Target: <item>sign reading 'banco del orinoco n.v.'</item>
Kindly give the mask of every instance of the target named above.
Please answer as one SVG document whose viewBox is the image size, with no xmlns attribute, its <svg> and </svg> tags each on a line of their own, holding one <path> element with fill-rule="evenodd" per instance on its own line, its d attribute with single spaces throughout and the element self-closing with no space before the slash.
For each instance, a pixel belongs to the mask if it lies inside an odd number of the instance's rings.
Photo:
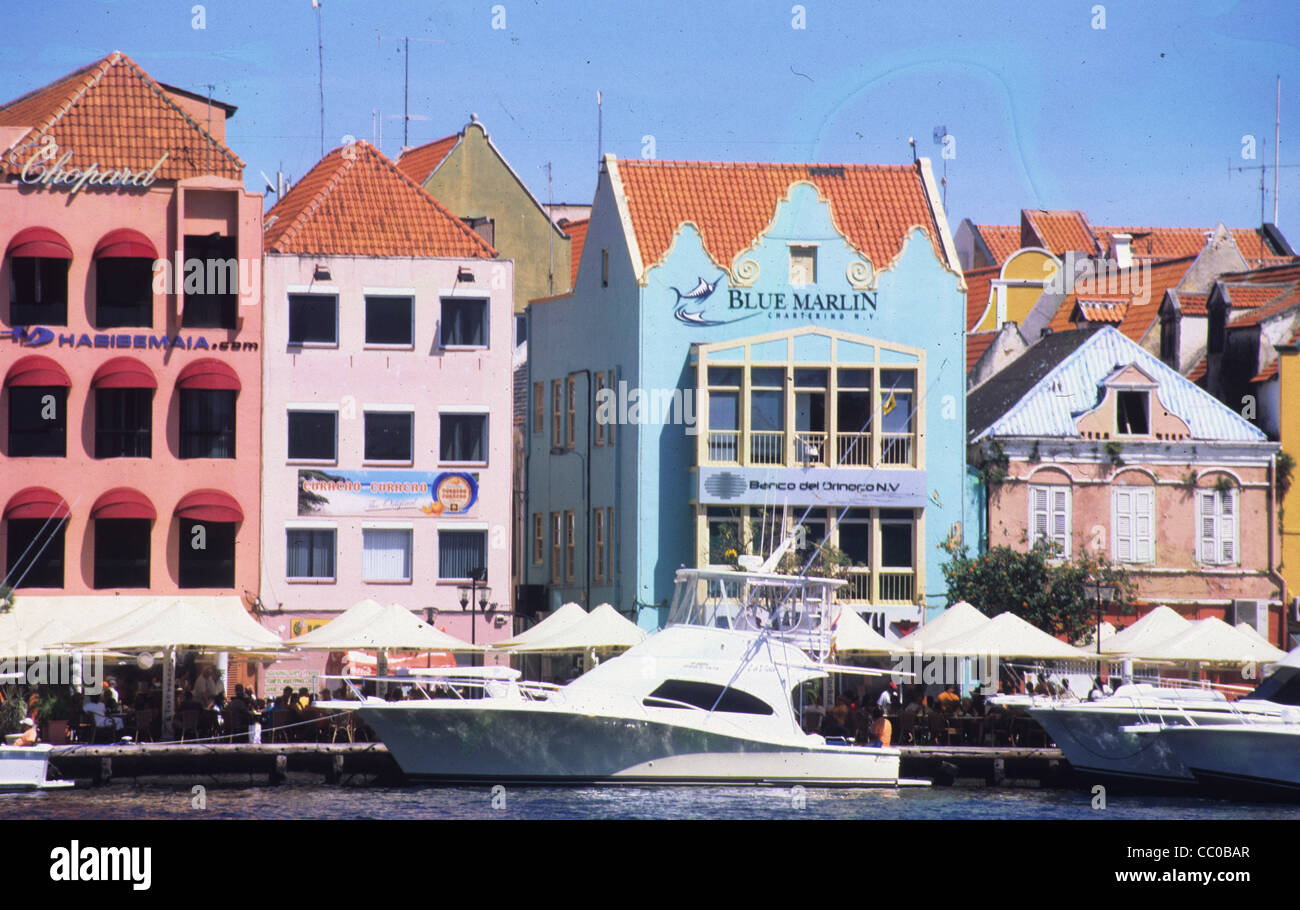
<svg viewBox="0 0 1300 910">
<path fill-rule="evenodd" d="M 926 497 L 926 473 L 922 470 L 902 470 L 859 468 L 732 467 L 702 466 L 698 468 L 698 503 L 714 505 L 769 505 L 785 503 L 807 505 L 914 508 L 925 506 Z"/>
</svg>

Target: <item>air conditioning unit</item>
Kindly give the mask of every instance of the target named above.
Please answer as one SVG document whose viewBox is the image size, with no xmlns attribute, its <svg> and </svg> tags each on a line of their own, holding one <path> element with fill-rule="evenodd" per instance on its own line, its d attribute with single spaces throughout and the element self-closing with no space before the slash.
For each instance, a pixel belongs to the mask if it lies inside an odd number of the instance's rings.
<svg viewBox="0 0 1300 910">
<path fill-rule="evenodd" d="M 1247 623 L 1267 640 L 1269 631 L 1268 626 L 1268 600 L 1254 600 L 1238 599 L 1233 601 L 1230 621 L 1234 626 L 1243 622 Z"/>
</svg>

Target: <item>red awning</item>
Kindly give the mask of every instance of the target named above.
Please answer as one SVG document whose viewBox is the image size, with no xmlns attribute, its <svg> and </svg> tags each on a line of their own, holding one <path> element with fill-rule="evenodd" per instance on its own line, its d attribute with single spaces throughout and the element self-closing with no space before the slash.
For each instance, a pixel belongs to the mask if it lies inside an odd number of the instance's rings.
<svg viewBox="0 0 1300 910">
<path fill-rule="evenodd" d="M 37 257 L 63 259 L 73 259 L 73 254 L 70 245 L 60 234 L 48 228 L 32 227 L 21 231 L 10 240 L 6 250 L 6 256 L 25 257 Z"/>
<path fill-rule="evenodd" d="M 96 500 L 91 510 L 91 519 L 157 519 L 156 510 L 148 498 L 135 488 L 121 487 L 107 491 Z"/>
<path fill-rule="evenodd" d="M 198 490 L 185 495 L 177 504 L 175 511 L 176 515 L 189 520 L 217 522 L 241 522 L 244 518 L 243 512 L 237 501 L 227 493 L 216 490 Z"/>
<path fill-rule="evenodd" d="M 207 358 L 188 364 L 179 374 L 176 384 L 178 388 L 189 389 L 228 390 L 241 390 L 241 385 L 238 376 L 230 366 L 218 360 Z"/>
<path fill-rule="evenodd" d="M 93 254 L 94 258 L 108 257 L 119 258 L 141 258 L 158 259 L 155 246 L 144 234 L 133 229 L 124 228 L 109 232 L 97 243 Z"/>
<path fill-rule="evenodd" d="M 50 386 L 71 387 L 72 383 L 66 372 L 54 359 L 40 355 L 30 355 L 21 358 L 12 365 L 6 373 L 4 382 L 5 386 Z"/>
<path fill-rule="evenodd" d="M 152 371 L 145 365 L 137 360 L 127 357 L 119 357 L 108 360 L 97 369 L 90 385 L 99 388 L 116 388 L 157 389 L 157 381 Z"/>
<path fill-rule="evenodd" d="M 7 519 L 36 519 L 65 518 L 71 513 L 65 500 L 58 494 L 51 490 L 41 487 L 30 487 L 20 491 L 10 498 L 4 510 L 3 517 Z"/>
</svg>

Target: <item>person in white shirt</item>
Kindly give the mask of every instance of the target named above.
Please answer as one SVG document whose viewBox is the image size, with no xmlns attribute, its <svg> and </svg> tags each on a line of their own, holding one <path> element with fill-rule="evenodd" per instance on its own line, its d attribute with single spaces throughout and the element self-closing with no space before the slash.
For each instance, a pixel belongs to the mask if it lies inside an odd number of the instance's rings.
<svg viewBox="0 0 1300 910">
<path fill-rule="evenodd" d="M 209 665 L 204 667 L 202 673 L 196 680 L 192 690 L 196 699 L 205 703 L 224 692 L 224 686 L 217 678 L 213 667 Z"/>
<path fill-rule="evenodd" d="M 83 707 L 83 712 L 93 717 L 95 726 L 99 728 L 109 727 L 119 731 L 122 727 L 122 719 L 118 717 L 108 717 L 100 695 L 92 694 L 87 702 Z"/>
</svg>

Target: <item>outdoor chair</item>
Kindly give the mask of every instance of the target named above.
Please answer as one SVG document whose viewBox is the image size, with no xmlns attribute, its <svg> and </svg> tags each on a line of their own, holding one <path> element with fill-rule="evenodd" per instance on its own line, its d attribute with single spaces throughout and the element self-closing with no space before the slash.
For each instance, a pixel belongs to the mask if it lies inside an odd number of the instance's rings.
<svg viewBox="0 0 1300 910">
<path fill-rule="evenodd" d="M 152 729 L 155 713 L 149 709 L 139 709 L 135 711 L 134 720 L 135 725 L 133 737 L 137 743 L 146 741 L 154 742 L 155 738 Z"/>
<path fill-rule="evenodd" d="M 179 717 L 180 733 L 180 740 L 183 742 L 189 737 L 196 739 L 200 738 L 199 724 L 201 712 L 197 710 L 187 710 L 180 713 Z"/>
<path fill-rule="evenodd" d="M 342 712 L 329 715 L 328 722 L 332 736 L 331 743 L 337 742 L 340 736 L 345 736 L 349 743 L 353 743 L 355 739 L 355 734 L 353 722 L 353 716 L 351 712 Z"/>
</svg>

